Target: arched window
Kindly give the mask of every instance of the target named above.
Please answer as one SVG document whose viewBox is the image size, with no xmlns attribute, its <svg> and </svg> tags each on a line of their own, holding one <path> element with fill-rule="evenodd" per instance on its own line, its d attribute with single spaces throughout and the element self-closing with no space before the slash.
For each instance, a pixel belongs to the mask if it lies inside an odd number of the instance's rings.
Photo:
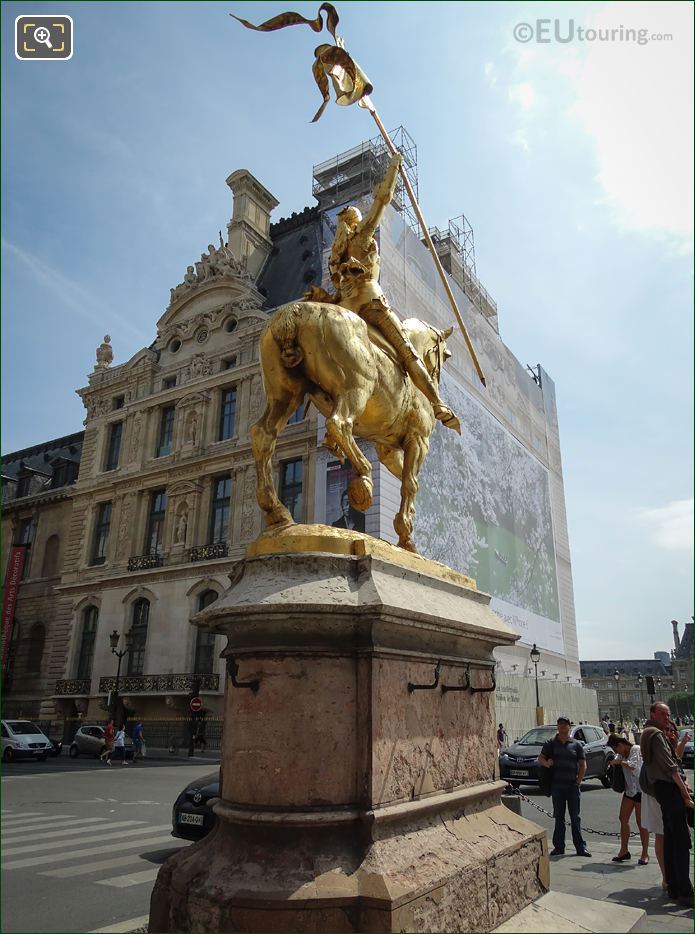
<svg viewBox="0 0 695 934">
<path fill-rule="evenodd" d="M 27 673 L 39 673 L 41 669 L 41 663 L 44 651 L 46 634 L 45 626 L 41 623 L 34 623 L 31 628 L 29 636 L 27 658 Z"/>
<path fill-rule="evenodd" d="M 87 679 L 91 677 L 92 666 L 99 611 L 96 606 L 90 605 L 83 612 L 83 617 L 82 628 L 76 676 L 79 679 Z"/>
<path fill-rule="evenodd" d="M 131 633 L 132 639 L 128 659 L 128 675 L 135 676 L 143 675 L 150 606 L 150 602 L 144 598 L 139 598 L 133 603 Z"/>
<path fill-rule="evenodd" d="M 59 543 L 59 535 L 51 535 L 48 539 L 45 546 L 42 569 L 42 577 L 51 577 L 57 575 L 58 571 Z"/>
<path fill-rule="evenodd" d="M 216 633 L 198 628 L 196 639 L 194 666 L 194 674 L 210 674 L 214 671 L 215 653 L 215 645 Z M 214 590 L 208 589 L 201 593 L 198 599 L 198 611 L 203 610 L 217 599 L 218 595 Z"/>
</svg>

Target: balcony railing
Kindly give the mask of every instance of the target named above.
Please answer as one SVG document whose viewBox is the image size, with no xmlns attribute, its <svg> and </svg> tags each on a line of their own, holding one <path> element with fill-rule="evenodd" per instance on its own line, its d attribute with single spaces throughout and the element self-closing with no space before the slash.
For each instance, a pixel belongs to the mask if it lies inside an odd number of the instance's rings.
<svg viewBox="0 0 695 934">
<path fill-rule="evenodd" d="M 128 570 L 129 572 L 160 567 L 163 565 L 163 560 L 162 556 L 155 554 L 150 554 L 146 555 L 130 557 L 128 561 Z"/>
<path fill-rule="evenodd" d="M 120 694 L 159 693 L 190 693 L 194 686 L 194 682 L 199 682 L 199 691 L 217 691 L 219 687 L 219 674 L 199 674 L 183 673 L 181 674 L 162 674 L 135 676 L 120 676 L 118 686 Z M 99 684 L 99 693 L 104 694 L 116 690 L 116 681 L 115 677 L 100 677 Z"/>
<path fill-rule="evenodd" d="M 55 688 L 55 694 L 61 696 L 89 696 L 91 689 L 91 679 L 64 679 L 56 681 Z"/>
<path fill-rule="evenodd" d="M 191 547 L 190 552 L 190 557 L 191 561 L 195 561 L 208 560 L 227 557 L 229 549 L 227 542 L 218 542 L 205 545 L 200 545 Z"/>
</svg>

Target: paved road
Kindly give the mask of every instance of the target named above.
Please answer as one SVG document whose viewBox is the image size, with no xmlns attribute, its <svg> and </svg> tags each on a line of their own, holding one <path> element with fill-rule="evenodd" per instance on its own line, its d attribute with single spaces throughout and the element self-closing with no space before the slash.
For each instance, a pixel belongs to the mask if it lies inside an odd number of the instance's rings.
<svg viewBox="0 0 695 934">
<path fill-rule="evenodd" d="M 216 769 L 214 763 L 198 761 L 194 764 L 149 760 L 125 767 L 118 765 L 110 767 L 90 759 L 72 760 L 65 756 L 42 763 L 12 763 L 2 770 L 2 931 L 7 932 L 88 932 L 147 915 L 153 883 L 161 863 L 186 842 L 171 837 L 171 807 L 182 786 Z M 134 925 L 125 924 L 124 930 L 133 930 Z"/>
<path fill-rule="evenodd" d="M 65 756 L 42 763 L 12 763 L 2 771 L 2 931 L 8 932 L 93 932 L 119 923 L 124 932 L 143 925 L 154 880 L 161 863 L 186 842 L 171 837 L 171 806 L 181 788 L 195 778 L 208 774 L 216 768 L 213 762 L 198 761 L 194 763 L 148 760 L 129 766 L 106 766 L 92 759 L 71 760 Z M 551 868 L 554 889 L 588 894 L 596 884 L 596 897 L 610 897 L 629 888 L 645 899 L 646 909 L 660 893 L 654 889 L 658 868 L 621 864 L 617 868 L 609 861 L 618 838 L 585 834 L 595 859 L 583 861 L 567 857 Z M 584 827 L 617 832 L 619 796 L 594 781 L 583 784 L 582 806 Z M 691 930 L 693 921 L 671 915 L 655 931 Z M 551 831 L 552 820 L 523 802 L 523 813 Z M 531 788 L 521 788 L 524 795 L 547 810 L 551 810 L 550 801 Z M 581 878 L 586 875 L 587 890 L 579 892 Z M 604 877 L 594 879 L 593 872 L 605 870 Z M 650 920 L 661 922 L 659 913 Z"/>
</svg>

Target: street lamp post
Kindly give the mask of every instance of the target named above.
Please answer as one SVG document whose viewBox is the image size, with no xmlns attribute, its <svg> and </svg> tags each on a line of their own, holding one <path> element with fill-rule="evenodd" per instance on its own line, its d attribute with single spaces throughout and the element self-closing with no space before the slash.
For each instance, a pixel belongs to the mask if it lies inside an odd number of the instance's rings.
<svg viewBox="0 0 695 934">
<path fill-rule="evenodd" d="M 542 725 L 543 716 L 540 704 L 539 694 L 538 671 L 538 666 L 541 656 L 535 642 L 530 653 L 530 658 L 535 668 L 535 682 L 536 704 L 536 713 L 537 725 Z"/>
<path fill-rule="evenodd" d="M 662 679 L 659 677 L 657 677 L 656 682 L 657 695 L 659 702 L 663 701 L 662 692 Z"/>
<path fill-rule="evenodd" d="M 118 646 L 120 639 L 120 633 L 115 629 L 110 636 L 110 645 L 112 653 L 117 656 L 118 662 L 114 690 L 112 696 L 112 707 L 114 720 L 118 718 L 119 686 L 122 659 L 127 655 L 131 648 L 132 642 L 132 632 L 130 631 L 125 634 L 125 648 L 119 651 Z"/>
<path fill-rule="evenodd" d="M 639 689 L 640 693 L 641 702 L 643 717 L 644 720 L 646 720 L 646 710 L 644 701 L 643 684 L 644 679 L 640 672 L 638 673 L 637 680 L 637 685 Z"/>
<path fill-rule="evenodd" d="M 616 669 L 613 676 L 615 680 L 617 689 L 618 700 L 619 714 L 619 721 L 622 726 L 623 724 L 623 719 L 621 699 L 620 690 L 620 672 Z"/>
</svg>

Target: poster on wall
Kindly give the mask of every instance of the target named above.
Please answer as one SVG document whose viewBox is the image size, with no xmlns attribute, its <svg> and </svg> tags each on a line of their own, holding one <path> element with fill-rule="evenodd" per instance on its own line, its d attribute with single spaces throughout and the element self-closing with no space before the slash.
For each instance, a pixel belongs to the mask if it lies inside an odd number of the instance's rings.
<svg viewBox="0 0 695 934">
<path fill-rule="evenodd" d="M 330 461 L 326 467 L 326 523 L 337 528 L 345 528 L 365 533 L 365 514 L 354 509 L 349 502 L 347 492 L 348 486 L 351 480 L 355 475 L 349 464 L 343 465 L 337 461 Z"/>
<path fill-rule="evenodd" d="M 432 434 L 430 451 L 421 472 L 414 534 L 421 554 L 440 561 L 475 578 L 479 589 L 493 595 L 492 605 L 522 637 L 522 641 L 562 654 L 564 649 L 559 600 L 548 474 L 547 468 L 452 378 L 443 378 L 442 395 L 461 419 L 462 435 L 438 429 Z"/>
</svg>

